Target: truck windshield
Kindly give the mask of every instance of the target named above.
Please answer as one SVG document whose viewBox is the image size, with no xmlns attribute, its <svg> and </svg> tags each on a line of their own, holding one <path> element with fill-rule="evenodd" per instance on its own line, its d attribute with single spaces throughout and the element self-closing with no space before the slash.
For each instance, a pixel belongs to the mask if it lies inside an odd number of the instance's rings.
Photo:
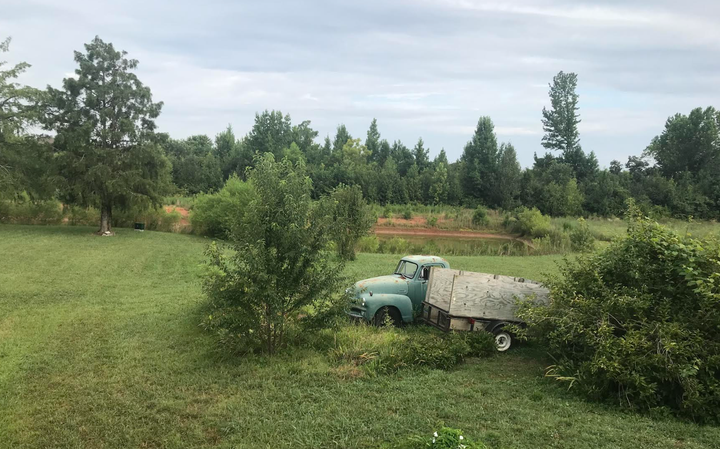
<svg viewBox="0 0 720 449">
<path fill-rule="evenodd" d="M 396 270 L 395 270 L 394 274 L 398 274 L 404 277 L 409 278 L 414 278 L 415 273 L 418 269 L 418 265 L 409 261 L 401 260 L 398 265 Z"/>
</svg>

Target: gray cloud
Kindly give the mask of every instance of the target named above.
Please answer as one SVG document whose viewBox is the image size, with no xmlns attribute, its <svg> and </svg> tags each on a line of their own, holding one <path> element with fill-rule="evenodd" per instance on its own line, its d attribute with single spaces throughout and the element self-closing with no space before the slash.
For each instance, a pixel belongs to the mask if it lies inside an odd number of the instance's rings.
<svg viewBox="0 0 720 449">
<path fill-rule="evenodd" d="M 720 103 L 720 4 L 713 1 L 620 1 L 522 0 L 511 2 L 471 0 L 412 0 L 345 2 L 319 0 L 308 2 L 215 0 L 203 2 L 180 1 L 5 0 L 0 25 L 0 36 L 12 35 L 11 60 L 25 60 L 34 65 L 23 81 L 33 85 L 57 84 L 75 68 L 71 53 L 97 34 L 140 60 L 139 76 L 166 105 L 158 124 L 177 138 L 197 133 L 215 134 L 230 122 L 241 135 L 250 129 L 255 111 L 275 108 L 291 114 L 295 121 L 309 119 L 322 135 L 331 134 L 338 123 L 345 123 L 354 135 L 363 137 L 372 118 L 377 117 L 383 137 L 411 144 L 421 135 L 435 155 L 443 146 L 452 158 L 458 158 L 480 115 L 491 115 L 496 125 L 499 139 L 515 143 L 523 165 L 531 165 L 533 152 L 542 152 L 540 111 L 547 103 L 547 84 L 560 69 L 579 73 L 582 147 L 596 152 L 602 164 L 639 153 L 660 130 L 669 114 Z"/>
</svg>

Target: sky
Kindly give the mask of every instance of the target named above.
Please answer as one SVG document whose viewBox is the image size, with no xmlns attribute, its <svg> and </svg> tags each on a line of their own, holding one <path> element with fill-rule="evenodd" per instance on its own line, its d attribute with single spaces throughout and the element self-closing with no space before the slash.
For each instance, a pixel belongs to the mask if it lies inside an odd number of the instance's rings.
<svg viewBox="0 0 720 449">
<path fill-rule="evenodd" d="M 694 107 L 720 106 L 720 3 L 716 0 L 614 0 L 600 1 L 542 0 L 492 1 L 475 0 L 241 1 L 235 0 L 115 1 L 93 0 L 0 0 L 0 38 L 12 36 L 10 52 L 2 56 L 11 62 L 25 61 L 33 65 L 20 81 L 36 87 L 58 86 L 77 68 L 72 54 L 97 35 L 139 60 L 137 75 L 165 105 L 157 122 L 160 130 L 178 139 L 199 133 L 213 136 L 231 124 L 238 137 L 249 132 L 256 112 L 274 108 L 291 115 L 294 124 L 309 119 L 322 138 L 333 135 L 338 124 L 345 123 L 353 137 L 364 139 L 371 120 L 377 118 L 381 137 L 411 146 L 422 136 L 433 158 L 444 147 L 451 161 L 459 158 L 480 116 L 491 116 L 499 141 L 513 143 L 522 166 L 531 166 L 534 153 L 543 154 L 541 108 L 549 107 L 548 86 L 557 71 L 576 72 L 579 80 L 580 133 L 582 149 L 595 152 L 602 166 L 641 153 L 673 113 L 689 113 Z"/>
</svg>

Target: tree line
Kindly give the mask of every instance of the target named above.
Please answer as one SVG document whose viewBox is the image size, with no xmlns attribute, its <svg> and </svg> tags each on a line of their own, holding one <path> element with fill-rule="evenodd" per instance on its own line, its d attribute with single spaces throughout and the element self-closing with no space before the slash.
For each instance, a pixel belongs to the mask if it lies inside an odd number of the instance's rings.
<svg viewBox="0 0 720 449">
<path fill-rule="evenodd" d="M 411 148 L 398 140 L 384 139 L 374 118 L 364 136 L 352 136 L 344 124 L 339 125 L 334 135 L 321 140 L 309 121 L 294 123 L 289 115 L 267 110 L 256 114 L 253 127 L 245 136 L 237 137 L 230 125 L 212 139 L 204 134 L 177 140 L 156 129 L 155 120 L 162 111 L 163 102 L 154 102 L 150 91 L 134 73 L 138 62 L 97 37 L 75 54 L 76 74 L 63 80 L 62 87 L 42 90 L 17 84 L 16 78 L 30 66 L 24 62 L 8 69 L 0 65 L 0 194 L 6 201 L 23 193 L 33 199 L 56 198 L 66 203 L 100 208 L 102 219 L 101 231 L 108 231 L 113 208 L 125 208 L 136 204 L 159 205 L 166 194 L 193 194 L 218 191 L 234 175 L 244 179 L 259 155 L 271 153 L 276 160 L 287 159 L 294 164 L 302 164 L 312 182 L 311 195 L 317 200 L 341 185 L 358 186 L 368 201 L 381 204 L 423 203 L 474 207 L 478 205 L 509 210 L 523 205 L 553 216 L 620 215 L 630 197 L 647 213 L 665 216 L 716 218 L 720 215 L 720 113 L 711 107 L 669 117 L 662 132 L 637 156 L 630 156 L 625 164 L 613 160 L 608 168 L 600 168 L 595 154 L 582 151 L 578 126 L 580 122 L 576 74 L 559 72 L 549 85 L 549 108 L 543 108 L 541 117 L 544 133 L 541 142 L 547 153 L 535 156 L 532 167 L 522 170 L 512 143 L 498 142 L 491 117 L 481 117 L 459 160 L 450 163 L 443 148 L 434 159 L 421 137 Z M 9 51 L 9 38 L 0 45 L 1 52 Z M 55 135 L 32 133 L 38 127 Z"/>
</svg>

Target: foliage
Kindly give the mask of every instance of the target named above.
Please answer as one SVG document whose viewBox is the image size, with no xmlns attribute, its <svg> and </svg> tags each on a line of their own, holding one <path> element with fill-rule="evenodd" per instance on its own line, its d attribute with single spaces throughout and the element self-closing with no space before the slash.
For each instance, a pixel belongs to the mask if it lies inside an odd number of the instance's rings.
<svg viewBox="0 0 720 449">
<path fill-rule="evenodd" d="M 485 226 L 489 224 L 489 219 L 487 215 L 487 211 L 485 207 L 480 204 L 473 213 L 472 221 L 473 225 L 478 226 Z"/>
<path fill-rule="evenodd" d="M 37 121 L 38 109 L 35 104 L 40 99 L 41 93 L 32 87 L 22 85 L 15 81 L 19 77 L 31 66 L 24 61 L 8 68 L 2 68 L 8 63 L 0 60 L 0 199 L 11 199 L 23 193 L 30 195 L 34 200 L 48 199 L 53 191 L 51 179 L 51 153 L 46 140 L 38 136 L 27 135 L 23 132 Z M 0 42 L 0 54 L 9 51 L 11 39 L 9 37 Z"/>
<path fill-rule="evenodd" d="M 594 250 L 595 239 L 585 219 L 579 218 L 577 221 L 577 226 L 570 231 L 570 239 L 573 251 L 580 252 L 586 252 Z"/>
<path fill-rule="evenodd" d="M 222 345 L 236 352 L 263 351 L 273 353 L 284 346 L 290 336 L 303 324 L 321 322 L 326 315 L 335 312 L 344 301 L 336 295 L 342 279 L 342 263 L 335 262 L 328 252 L 332 227 L 332 213 L 323 202 L 313 202 L 310 195 L 311 185 L 302 162 L 294 166 L 287 160 L 276 162 L 271 154 L 267 153 L 255 159 L 255 167 L 248 175 L 254 194 L 245 211 L 244 218 L 236 223 L 231 232 L 233 253 L 224 252 L 214 242 L 208 250 L 208 270 L 203 283 L 205 292 L 209 300 L 209 312 L 202 325 L 214 334 Z"/>
<path fill-rule="evenodd" d="M 355 246 L 360 238 L 366 236 L 372 225 L 376 221 L 372 212 L 363 198 L 361 189 L 357 186 L 349 186 L 341 185 L 332 192 L 329 198 L 333 219 L 332 231 L 339 255 L 343 260 L 355 260 Z"/>
<path fill-rule="evenodd" d="M 523 236 L 540 237 L 544 237 L 550 234 L 551 226 L 550 217 L 545 216 L 536 208 L 530 209 L 523 207 L 517 209 L 511 214 L 506 216 L 505 223 L 506 228 Z"/>
<path fill-rule="evenodd" d="M 401 330 L 390 326 L 378 328 L 369 325 L 361 324 L 336 335 L 334 345 L 330 351 L 330 358 L 340 364 L 349 364 L 360 369 L 365 373 L 372 376 L 392 373 L 401 369 L 412 368 L 451 369 L 469 357 L 488 357 L 496 352 L 494 338 L 491 334 L 483 331 L 473 332 L 456 332 L 444 333 L 427 326 L 411 326 Z"/>
<path fill-rule="evenodd" d="M 426 221 L 428 226 L 433 227 L 437 226 L 438 220 L 438 216 L 436 215 L 431 215 L 427 217 Z"/>
<path fill-rule="evenodd" d="M 139 202 L 159 205 L 170 181 L 170 164 L 154 138 L 155 122 L 163 103 L 153 103 L 150 89 L 144 86 L 133 72 L 139 61 L 126 58 L 126 52 L 116 51 L 113 46 L 97 37 L 85 47 L 86 53 L 75 52 L 75 60 L 79 66 L 75 71 L 76 77 L 65 77 L 61 91 L 48 86 L 47 99 L 43 125 L 57 133 L 53 145 L 56 152 L 54 159 L 63 180 L 63 198 L 66 203 L 99 207 L 101 211 L 100 232 L 110 232 L 113 207 L 127 208 Z"/>
<path fill-rule="evenodd" d="M 430 436 L 445 423 L 495 448 L 532 449 L 563 446 L 574 449 L 622 449 L 659 448 L 676 445 L 697 449 L 715 448 L 720 438 L 720 427 L 700 425 L 671 417 L 630 414 L 616 408 L 589 402 L 538 376 L 546 362 L 545 351 L 527 343 L 502 355 L 470 361 L 451 370 L 405 369 L 395 375 L 371 377 L 350 366 L 336 364 L 327 357 L 334 338 L 331 329 L 321 333 L 329 345 L 320 351 L 294 345 L 278 355 L 236 358 L 213 352 L 216 342 L 198 327 L 201 265 L 206 240 L 195 236 L 116 229 L 117 239 L 91 238 L 91 227 L 0 225 L 0 409 L 0 447 L 70 449 L 97 445 L 109 449 L 144 447 L 198 448 L 212 446 L 227 448 L 306 447 L 376 448 L 415 435 Z M 498 273 L 539 279 L 539 273 L 554 270 L 559 257 L 449 257 L 452 267 L 479 272 L 490 266 Z M 397 263 L 397 255 L 359 254 L 357 261 L 347 264 L 345 274 L 354 281 L 392 272 Z"/>
<path fill-rule="evenodd" d="M 219 192 L 212 194 L 202 194 L 195 197 L 194 205 L 190 215 L 190 219 L 194 233 L 217 238 L 227 238 L 230 234 L 234 224 L 242 221 L 245 210 L 247 206 L 253 198 L 254 192 L 249 182 L 241 181 L 237 176 L 233 175 L 227 181 L 224 186 Z"/>
<path fill-rule="evenodd" d="M 613 242 L 605 251 L 570 262 L 562 269 L 562 277 L 554 278 L 548 283 L 553 301 L 549 307 L 525 307 L 519 314 L 541 338 L 557 361 L 549 373 L 592 398 L 614 398 L 622 405 L 642 409 L 666 407 L 697 420 L 717 421 L 720 401 L 720 318 L 718 282 L 720 278 L 720 246 L 716 240 L 702 240 L 680 236 L 634 211 L 627 238 Z"/>
</svg>

